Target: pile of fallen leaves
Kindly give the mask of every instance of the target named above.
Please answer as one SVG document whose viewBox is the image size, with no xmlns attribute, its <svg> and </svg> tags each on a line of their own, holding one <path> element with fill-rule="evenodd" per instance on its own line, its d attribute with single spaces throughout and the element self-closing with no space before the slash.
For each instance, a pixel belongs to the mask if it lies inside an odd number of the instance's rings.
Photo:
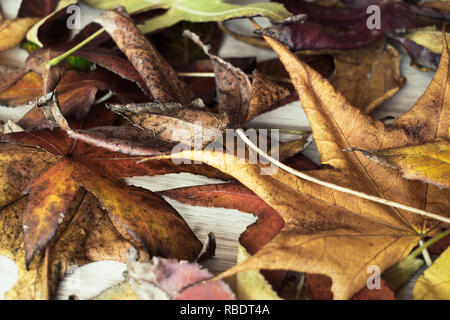
<svg viewBox="0 0 450 320">
<path fill-rule="evenodd" d="M 450 21 L 450 6 L 447 0 L 415 4 L 397 0 L 331 1 L 310 2 L 285 0 L 243 6 L 208 0 L 156 1 L 85 0 L 85 4 L 105 10 L 91 23 L 72 36 L 68 26 L 70 0 L 22 1 L 17 19 L 0 19 L 0 51 L 20 46 L 29 53 L 23 68 L 0 67 L 0 105 L 12 108 L 29 103 L 29 111 L 17 122 L 5 118 L 0 134 L 0 255 L 13 259 L 19 270 L 19 281 L 4 296 L 10 299 L 52 299 L 70 266 L 105 260 L 127 262 L 127 280 L 99 295 L 96 299 L 390 299 L 425 263 L 429 265 L 416 283 L 412 294 L 418 299 L 450 299 L 449 213 L 450 209 L 450 69 L 445 22 Z M 212 274 L 200 264 L 214 254 L 214 236 L 203 245 L 176 210 L 162 196 L 196 206 L 236 209 L 257 215 L 258 220 L 241 235 L 237 265 L 219 274 Z M 320 167 L 302 154 L 309 134 L 280 145 L 279 162 L 249 143 L 245 157 L 228 150 L 251 119 L 263 113 L 299 99 L 308 118 L 321 160 Z M 375 120 L 368 114 L 402 88 L 405 80 L 400 74 L 400 47 L 405 50 L 420 69 L 437 70 L 425 93 L 408 112 L 389 124 Z M 125 184 L 123 177 L 152 176 L 182 172 L 229 180 L 229 183 L 173 189 L 158 193 Z M 216 55 L 222 41 L 222 31 L 253 45 L 271 48 L 280 58 L 259 63 L 248 57 L 223 59 Z M 255 22 L 255 36 L 236 35 L 222 23 L 230 18 L 266 16 L 273 25 L 262 30 Z M 367 29 L 367 8 L 375 4 L 381 11 L 381 29 Z M 250 154 L 255 151 L 280 168 L 271 174 L 263 174 L 269 162 L 250 162 Z M 374 288 L 369 284 L 373 269 L 382 273 Z M 239 135 L 223 140 L 227 128 L 237 130 Z M 227 283 L 234 275 L 236 282 L 230 287 Z"/>
</svg>

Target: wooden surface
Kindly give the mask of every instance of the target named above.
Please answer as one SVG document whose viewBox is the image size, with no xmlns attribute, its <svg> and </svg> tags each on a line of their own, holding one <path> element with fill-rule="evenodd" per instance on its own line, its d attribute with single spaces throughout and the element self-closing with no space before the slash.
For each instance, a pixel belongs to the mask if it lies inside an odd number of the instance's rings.
<svg viewBox="0 0 450 320">
<path fill-rule="evenodd" d="M 247 226 L 255 221 L 255 216 L 234 210 L 202 208 L 183 205 L 177 201 L 168 200 L 185 219 L 202 242 L 210 231 L 214 232 L 217 239 L 217 246 L 216 257 L 208 263 L 208 267 L 216 271 L 224 270 L 235 263 L 237 250 L 237 240 L 240 234 Z M 74 266 L 60 287 L 58 298 L 65 299 L 71 294 L 75 294 L 82 299 L 90 298 L 106 288 L 117 283 L 123 279 L 122 274 L 125 268 L 124 264 L 112 261 L 104 261 L 95 263 L 78 268 Z M 373 113 L 374 118 L 381 118 L 388 115 L 397 117 L 409 109 L 416 101 L 424 91 L 432 78 L 433 74 L 417 71 L 409 66 L 410 59 L 404 55 L 401 66 L 402 73 L 407 79 L 405 87 L 393 98 Z M 250 122 L 250 127 L 254 127 L 304 129 L 310 127 L 298 101 L 271 112 L 260 116 Z M 185 186 L 221 182 L 188 174 L 172 174 L 158 177 L 137 177 L 126 180 L 131 184 L 156 191 Z M 224 57 L 241 56 L 256 56 L 260 62 L 276 56 L 273 52 L 252 47 L 227 37 L 224 42 L 219 54 Z M 14 264 L 6 258 L 0 256 L 0 295 L 11 287 L 17 277 Z M 13 65 L 20 66 L 26 56 L 23 50 L 15 49 L 8 52 L 0 53 L 0 65 Z M 22 106 L 17 108 L 11 109 L 0 107 L 0 120 L 9 119 L 18 120 L 30 106 Z M 0 4 L 6 17 L 15 17 L 20 1 L 12 0 L 2 0 Z M 252 28 L 248 21 L 236 20 L 228 23 L 230 28 L 241 33 L 250 33 Z M 83 23 L 89 22 L 99 13 L 95 10 L 82 6 L 82 19 Z M 305 151 L 316 163 L 320 161 L 313 144 Z M 401 298 L 410 298 L 410 288 L 406 288 L 401 294 Z M 259 1 L 232 1 L 236 3 L 247 3 Z M 264 24 L 268 22 L 261 18 L 259 22 Z M 408 286 L 413 286 L 413 281 Z"/>
</svg>

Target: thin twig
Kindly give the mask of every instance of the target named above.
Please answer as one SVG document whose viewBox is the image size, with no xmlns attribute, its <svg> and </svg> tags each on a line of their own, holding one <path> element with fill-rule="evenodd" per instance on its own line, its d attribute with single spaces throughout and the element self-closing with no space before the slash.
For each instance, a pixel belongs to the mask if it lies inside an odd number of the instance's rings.
<svg viewBox="0 0 450 320">
<path fill-rule="evenodd" d="M 450 235 L 450 229 L 447 230 L 435 236 L 429 240 L 427 241 L 422 245 L 417 248 L 409 254 L 407 258 L 406 258 L 400 263 L 407 265 L 418 256 L 426 249 L 438 241 L 449 235 Z"/>
<path fill-rule="evenodd" d="M 419 242 L 419 246 L 424 249 L 421 252 L 425 262 L 428 266 L 431 266 L 432 262 L 430 255 L 427 249 L 423 247 L 424 243 L 423 240 L 420 240 Z"/>
<path fill-rule="evenodd" d="M 57 65 L 63 60 L 78 50 L 83 47 L 95 38 L 101 34 L 105 31 L 103 27 L 96 32 L 66 52 L 52 59 L 46 63 L 46 68 L 49 69 Z"/>
<path fill-rule="evenodd" d="M 415 208 L 385 199 L 373 196 L 347 188 L 323 181 L 296 170 L 290 167 L 285 165 L 277 160 L 273 158 L 266 153 L 260 149 L 249 140 L 245 134 L 242 129 L 237 129 L 236 131 L 240 138 L 253 150 L 270 162 L 282 169 L 294 175 L 303 179 L 329 188 L 338 191 L 356 196 L 361 198 L 379 203 L 400 209 L 408 211 L 440 221 L 450 224 L 450 219 L 439 215 Z"/>
</svg>

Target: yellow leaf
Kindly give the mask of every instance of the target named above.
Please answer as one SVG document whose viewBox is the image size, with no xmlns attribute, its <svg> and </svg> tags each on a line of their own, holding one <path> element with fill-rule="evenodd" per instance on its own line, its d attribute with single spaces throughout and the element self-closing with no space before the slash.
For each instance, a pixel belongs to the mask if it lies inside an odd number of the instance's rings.
<svg viewBox="0 0 450 320">
<path fill-rule="evenodd" d="M 15 47 L 24 39 L 27 32 L 39 19 L 37 18 L 18 18 L 16 19 L 4 20 L 0 20 L 0 51 L 3 51 L 11 49 Z"/>
<path fill-rule="evenodd" d="M 39 29 L 44 23 L 58 12 L 66 7 L 70 5 L 75 4 L 79 1 L 77 0 L 60 0 L 57 6 L 53 12 L 45 17 L 39 21 L 39 19 L 37 20 L 38 22 L 30 29 L 26 35 L 27 40 L 32 42 L 42 47 L 43 47 L 43 45 L 39 39 L 38 36 L 38 31 Z"/>
<path fill-rule="evenodd" d="M 404 37 L 422 46 L 427 48 L 431 51 L 435 53 L 442 53 L 442 32 L 435 27 L 429 27 L 427 28 L 418 29 L 407 35 Z M 450 34 L 446 33 L 447 41 L 450 40 Z"/>
<path fill-rule="evenodd" d="M 282 300 L 267 281 L 261 273 L 257 270 L 252 270 L 239 273 L 236 276 L 236 293 L 239 300 Z M 237 262 L 239 263 L 245 260 L 251 256 L 243 246 L 239 244 L 238 249 L 238 255 Z"/>
<path fill-rule="evenodd" d="M 450 300 L 450 248 L 447 248 L 433 264 L 419 277 L 413 290 L 413 298 L 416 300 Z"/>
</svg>

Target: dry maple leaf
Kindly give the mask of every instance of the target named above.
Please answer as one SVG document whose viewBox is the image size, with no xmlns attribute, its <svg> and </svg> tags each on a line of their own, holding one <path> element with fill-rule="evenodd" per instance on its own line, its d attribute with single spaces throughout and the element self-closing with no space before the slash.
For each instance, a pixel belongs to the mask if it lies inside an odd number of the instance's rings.
<svg viewBox="0 0 450 320">
<path fill-rule="evenodd" d="M 112 224 L 107 214 L 102 208 L 98 200 L 91 194 L 84 190 L 80 190 L 68 209 L 65 217 L 46 250 L 38 255 L 28 267 L 25 266 L 25 254 L 23 240 L 23 233 L 22 216 L 27 204 L 27 199 L 23 196 L 3 207 L 0 217 L 0 228 L 2 236 L 0 240 L 0 255 L 8 257 L 16 263 L 18 270 L 18 281 L 13 288 L 5 294 L 5 299 L 50 299 L 56 297 L 58 284 L 64 277 L 70 265 L 82 265 L 92 261 L 103 260 L 105 255 L 96 250 L 98 244 L 93 247 L 91 238 L 96 238 L 95 232 L 101 232 L 103 241 L 108 241 L 108 258 L 118 260 L 125 260 L 125 255 L 130 245 L 116 230 Z M 36 154 L 36 149 L 32 147 L 27 149 L 14 145 L 9 145 L 9 151 L 28 152 L 28 155 Z M 1 199 L 3 204 L 8 199 Z M 6 145 L 2 145 L 3 152 Z"/>
<path fill-rule="evenodd" d="M 28 195 L 27 206 L 23 214 L 24 241 L 26 265 L 30 264 L 37 252 L 44 249 L 55 233 L 73 199 L 82 186 L 100 200 L 101 205 L 105 208 L 115 226 L 127 240 L 152 254 L 189 259 L 194 259 L 202 246 L 184 221 L 173 208 L 157 195 L 146 190 L 128 186 L 118 180 L 122 177 L 147 174 L 145 166 L 136 165 L 136 159 L 130 158 L 70 139 L 61 131 L 35 131 L 3 135 L 2 140 L 21 144 L 6 144 L 2 153 L 3 161 L 1 161 L 3 185 L 7 186 L 3 191 L 4 206 L 22 197 L 22 192 Z M 23 147 L 19 145 L 36 145 L 34 152 L 30 152 L 28 147 Z M 14 148 L 15 152 L 9 152 L 7 148 Z"/>
<path fill-rule="evenodd" d="M 364 286 L 368 278 L 367 269 L 370 265 L 376 265 L 382 271 L 406 257 L 419 240 L 434 233 L 441 223 L 418 215 L 366 200 L 306 181 L 282 170 L 273 175 L 261 175 L 261 166 L 235 161 L 225 161 L 224 153 L 204 151 L 185 151 L 173 154 L 171 158 L 193 159 L 201 161 L 231 175 L 251 190 L 280 214 L 286 224 L 276 237 L 250 258 L 221 274 L 220 279 L 242 271 L 260 269 L 277 269 L 326 274 L 332 278 L 332 290 L 335 299 L 347 299 Z M 266 41 L 274 48 L 291 76 L 311 125 L 323 164 L 330 165 L 333 169 L 307 172 L 313 177 L 366 193 L 437 213 L 443 216 L 448 216 L 450 197 L 449 191 L 419 182 L 403 179 L 398 171 L 371 162 L 361 155 L 343 152 L 345 148 L 356 147 L 363 149 L 382 149 L 411 144 L 425 143 L 439 137 L 448 139 L 449 115 L 450 111 L 446 89 L 449 85 L 449 54 L 446 44 L 439 70 L 424 94 L 413 108 L 391 125 L 376 121 L 349 104 L 322 76 L 296 58 L 285 46 L 274 40 L 266 37 Z"/>
<path fill-rule="evenodd" d="M 21 3 L 18 14 L 18 17 L 38 17 L 42 18 L 46 16 L 55 10 L 56 6 L 57 6 L 58 0 L 22 0 Z"/>
<path fill-rule="evenodd" d="M 119 105 L 107 105 L 110 109 L 126 118 L 134 125 L 152 134 L 163 141 L 182 142 L 186 144 L 192 144 L 195 138 L 202 134 L 202 144 L 206 145 L 222 135 L 227 128 L 239 127 L 256 116 L 279 106 L 279 102 L 290 95 L 289 90 L 267 79 L 260 72 L 255 72 L 253 82 L 249 78 L 242 70 L 225 61 L 221 58 L 210 53 L 208 47 L 203 44 L 195 34 L 185 30 L 186 35 L 199 45 L 211 59 L 216 76 L 218 112 L 211 112 L 196 101 L 187 106 L 179 103 L 154 103 Z M 144 65 L 151 63 L 151 61 L 147 61 Z"/>
<path fill-rule="evenodd" d="M 209 112 L 203 105 L 201 101 L 194 101 L 192 105 L 186 107 L 180 104 L 172 103 L 167 103 L 163 104 L 157 103 L 151 103 L 119 105 L 108 104 L 107 107 L 114 112 L 121 115 L 129 121 L 135 126 L 163 141 L 174 142 L 180 142 L 188 144 L 192 143 L 192 139 L 201 135 L 204 144 L 214 141 L 215 137 L 220 136 L 227 127 L 229 122 L 226 114 L 217 114 Z"/>
<path fill-rule="evenodd" d="M 443 139 L 438 139 L 421 145 L 407 146 L 402 146 L 393 148 L 374 151 L 367 151 L 354 148 L 352 150 L 361 152 L 366 157 L 383 165 L 386 165 L 403 172 L 403 177 L 409 179 L 415 179 L 432 184 L 441 188 L 450 188 L 450 142 Z"/>
<path fill-rule="evenodd" d="M 284 225 L 284 223 L 279 214 L 251 191 L 237 183 L 227 183 L 225 184 L 220 184 L 186 187 L 168 190 L 158 193 L 162 195 L 189 205 L 211 207 L 220 207 L 239 210 L 257 215 L 258 219 L 255 223 L 248 227 L 244 233 L 239 237 L 239 242 L 250 254 L 254 254 L 275 237 Z M 307 274 L 305 280 L 305 284 L 308 285 L 308 296 L 314 300 L 331 299 L 333 295 L 330 290 L 331 284 L 331 279 L 326 276 L 318 274 Z M 287 287 L 287 282 L 293 273 L 280 270 L 262 270 L 262 273 L 271 286 L 282 298 L 292 299 L 296 294 L 289 294 Z M 393 294 L 383 281 L 381 290 L 376 290 L 364 288 L 355 294 L 352 298 L 357 300 L 374 299 L 393 299 Z M 318 166 L 312 167 L 309 161 L 305 159 L 297 167 L 298 170 L 316 170 Z M 242 283 L 242 285 L 249 285 L 258 286 L 261 280 L 253 279 L 251 283 Z M 256 299 L 261 298 L 260 292 L 255 292 L 251 297 Z M 245 275 L 240 278 L 241 282 Z"/>
<path fill-rule="evenodd" d="M 210 48 L 201 42 L 200 38 L 189 30 L 185 30 L 183 34 L 189 38 L 202 48 L 205 53 L 211 60 L 216 79 L 216 87 L 218 108 L 218 112 L 226 114 L 229 119 L 229 126 L 233 128 L 240 127 L 246 122 L 251 120 L 256 116 L 279 106 L 279 102 L 291 94 L 289 90 L 268 79 L 258 72 L 254 73 L 254 78 L 252 83 L 247 75 L 240 69 L 219 57 L 210 53 Z"/>
</svg>

